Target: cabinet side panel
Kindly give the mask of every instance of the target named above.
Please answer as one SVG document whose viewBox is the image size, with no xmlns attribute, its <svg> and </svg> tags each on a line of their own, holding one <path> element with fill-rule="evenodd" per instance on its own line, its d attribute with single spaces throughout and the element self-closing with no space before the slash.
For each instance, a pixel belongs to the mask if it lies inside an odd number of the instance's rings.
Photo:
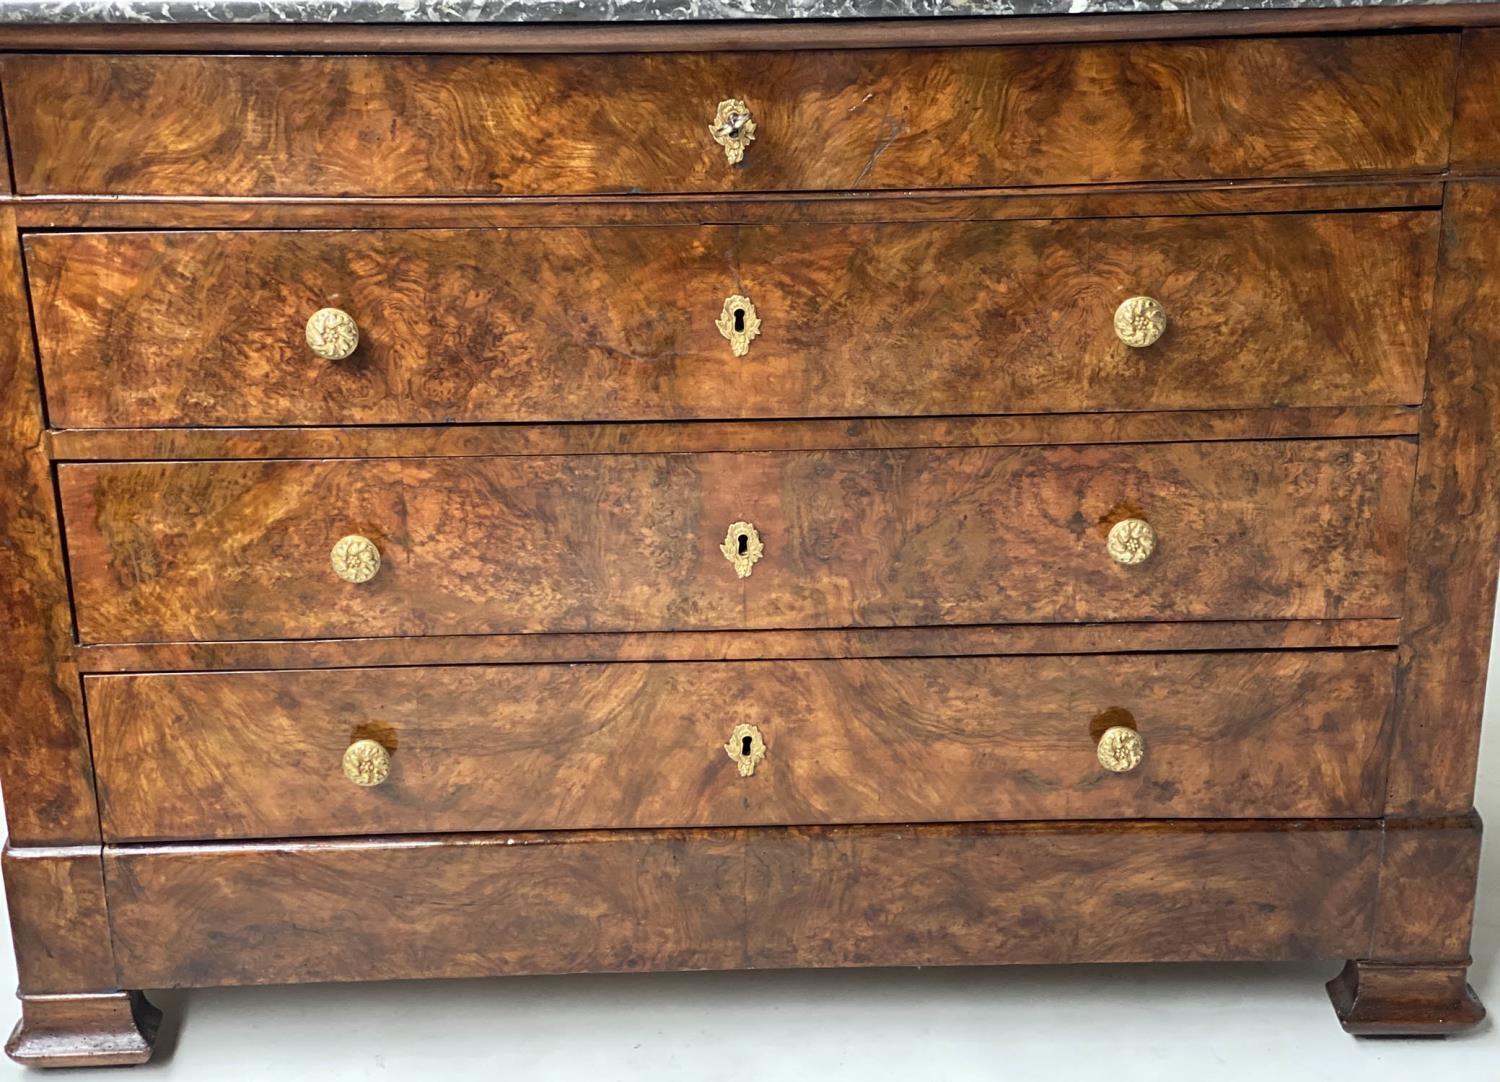
<svg viewBox="0 0 1500 1082">
<path fill-rule="evenodd" d="M 0 771 L 12 844 L 98 844 L 99 831 L 80 685 L 72 658 L 72 626 L 51 472 L 45 447 L 38 380 L 14 210 L 0 208 L 0 614 Z"/>
<path fill-rule="evenodd" d="M 1448 186 L 1425 407 L 1421 423 L 1398 679 L 1398 698 L 1386 810 L 1393 814 L 1446 814 L 1467 812 L 1472 802 L 1500 548 L 1500 249 L 1493 236 L 1500 219 L 1500 185 L 1460 182 Z"/>
</svg>

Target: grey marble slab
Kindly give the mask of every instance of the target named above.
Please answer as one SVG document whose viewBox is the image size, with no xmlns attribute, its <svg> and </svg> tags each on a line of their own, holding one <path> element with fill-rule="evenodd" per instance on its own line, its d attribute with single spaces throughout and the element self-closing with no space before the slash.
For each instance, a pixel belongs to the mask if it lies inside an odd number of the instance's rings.
<svg viewBox="0 0 1500 1082">
<path fill-rule="evenodd" d="M 1356 7 L 1446 3 L 1478 3 L 1484 0 L 0 0 L 0 23 L 272 23 L 486 23 L 715 20 L 793 18 L 883 18 L 937 16 L 1003 16 L 1207 10 Z"/>
</svg>

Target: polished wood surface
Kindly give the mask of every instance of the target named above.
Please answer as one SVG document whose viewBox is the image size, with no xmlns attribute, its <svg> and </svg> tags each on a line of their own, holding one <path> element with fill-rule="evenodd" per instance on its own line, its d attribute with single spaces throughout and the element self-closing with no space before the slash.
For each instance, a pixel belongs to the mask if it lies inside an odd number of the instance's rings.
<svg viewBox="0 0 1500 1082">
<path fill-rule="evenodd" d="M 97 845 L 19 849 L 8 844 L 0 858 L 16 951 L 20 993 L 31 995 L 58 994 L 83 990 L 98 991 L 114 989 L 114 965 L 110 944 L 101 860 Z"/>
<path fill-rule="evenodd" d="M 296 198 L 214 197 L 110 197 L 0 196 L 0 201 L 14 206 L 18 222 L 26 229 L 297 228 L 350 229 L 564 226 L 831 223 L 1006 220 L 1436 208 L 1442 203 L 1442 179 L 1419 176 L 1273 178 L 1199 182 L 1135 182 L 966 189 L 959 199 L 940 191 L 714 193 L 658 195 Z"/>
<path fill-rule="evenodd" d="M 1494 226 L 1500 219 L 1500 188 L 1493 184 L 1450 184 L 1444 216 L 1444 261 L 1436 300 L 1435 332 L 1428 368 L 1428 387 L 1411 521 L 1421 527 L 1420 537 L 1414 535 L 1407 579 L 1400 688 L 1392 750 L 1388 809 L 1392 814 L 1463 813 L 1472 805 L 1500 554 L 1500 455 L 1500 370 L 1494 362 L 1500 343 L 1500 250 L 1494 242 Z"/>
<path fill-rule="evenodd" d="M 1446 165 L 1457 50 L 1456 36 L 1432 34 L 976 49 L 541 57 L 11 55 L 0 61 L 18 192 L 75 194 L 334 195 L 501 194 L 931 188 L 1195 178 L 1434 172 Z M 759 131 L 742 167 L 732 168 L 706 131 L 718 102 L 733 96 L 750 103 Z"/>
<path fill-rule="evenodd" d="M 453 831 L 1109 818 L 1371 816 L 1383 807 L 1383 752 L 1394 662 L 1390 651 L 1253 653 L 1111 656 L 416 668 L 96 677 L 86 683 L 106 840 L 131 841 Z M 345 783 L 338 770 L 345 747 L 359 738 L 375 739 L 392 751 L 392 775 L 369 790 Z M 1130 774 L 1112 775 L 1099 766 L 1094 745 L 1109 724 L 1136 725 L 1146 741 L 1146 760 Z M 740 777 L 724 746 L 741 722 L 757 726 L 768 752 L 750 778 Z"/>
<path fill-rule="evenodd" d="M 1291 821 L 1267 824 L 1040 824 L 521 834 L 105 848 L 120 980 L 137 987 L 536 973 L 825 966 L 1255 959 L 1358 956 L 1368 944 L 1381 829 L 1368 821 Z"/>
<path fill-rule="evenodd" d="M 1463 79 L 1459 81 L 1452 144 L 1452 169 L 1457 174 L 1492 175 L 1500 173 L 1500 102 L 1494 90 L 1500 83 L 1500 29 L 1472 31 L 1463 35 L 1461 49 Z"/>
<path fill-rule="evenodd" d="M 1165 622 L 1090 624 L 1040 624 L 857 629 L 602 633 L 435 636 L 283 641 L 189 642 L 82 646 L 77 653 L 80 670 L 89 673 L 461 664 L 515 664 L 621 661 L 739 661 L 828 658 L 943 657 L 996 654 L 1012 655 L 1375 647 L 1395 645 L 1399 639 L 1399 619 L 1298 620 L 1283 621 Z"/>
<path fill-rule="evenodd" d="M 1439 1036 L 1466 1031 L 1483 1021 L 1486 1011 L 1467 982 L 1467 964 L 1404 964 L 1351 960 L 1327 988 L 1343 1030 L 1358 1036 Z"/>
<path fill-rule="evenodd" d="M 1403 439 L 757 454 L 68 465 L 58 470 L 79 629 L 84 642 L 330 637 L 402 634 L 749 629 L 1140 619 L 1397 617 L 1414 446 Z M 382 554 L 382 574 L 357 588 L 338 579 L 327 567 L 331 545 L 351 532 L 374 539 Z M 1104 539 L 1115 520 L 1147 517 L 1162 539 L 1157 554 L 1128 568 L 1110 559 Z M 730 523 L 755 523 L 767 552 L 743 580 L 719 550 Z"/>
<path fill-rule="evenodd" d="M 1178 442 L 1416 435 L 1421 415 L 1417 407 L 1362 407 L 1120 412 L 1073 414 L 733 422 L 678 422 L 553 425 L 452 425 L 194 429 L 172 428 L 50 431 L 47 436 L 54 461 L 74 461 L 444 457 L 862 449 L 866 448 L 971 447 Z"/>
<path fill-rule="evenodd" d="M 26 243 L 50 418 L 62 427 L 771 418 L 1394 405 L 1420 403 L 1438 225 L 1436 213 L 1405 213 L 840 226 L 41 234 Z M 1169 333 L 1149 349 L 1131 349 L 1115 336 L 1112 319 L 1119 302 L 1143 292 L 1169 311 Z M 303 336 L 308 315 L 326 306 L 346 310 L 359 326 L 360 348 L 344 361 L 314 357 Z M 748 295 L 765 326 L 744 358 L 734 358 L 714 322 L 729 294 Z"/>
<path fill-rule="evenodd" d="M 150 1060 L 162 1015 L 139 991 L 113 992 L 20 996 L 21 1018 L 5 1046 L 6 1054 L 21 1065 L 39 1067 L 116 1067 L 142 1064 Z"/>
<path fill-rule="evenodd" d="M 1347 959 L 1328 992 L 1350 1033 L 1456 1033 L 1484 1017 L 1466 982 L 1480 844 L 1473 785 L 1500 525 L 1493 380 L 1499 4 L 1401 8 L 1004 19 L 568 27 L 389 26 L 31 27 L 0 30 L 0 366 L 0 477 L 0 768 L 14 845 L 4 858 L 22 994 L 11 1056 L 36 1066 L 142 1062 L 158 1020 L 138 987 L 593 970 L 1205 959 Z M 300 342 L 305 304 L 350 309 L 365 343 L 343 368 L 320 368 Z M 1115 345 L 1108 319 L 1123 292 L 1166 301 L 1168 334 L 1143 352 Z M 731 170 L 706 131 L 715 103 L 746 97 L 759 127 L 744 166 Z M 1092 741 L 1127 709 L 1146 744 L 1134 774 L 1102 771 Z M 729 291 L 753 298 L 764 332 L 737 361 L 711 325 Z M 340 771 L 343 748 L 358 737 L 389 741 L 394 768 L 382 785 L 357 789 Z M 379 543 L 385 566 L 361 587 L 334 578 L 329 547 L 355 531 Z M 1123 517 L 1148 518 L 1159 547 L 1137 567 L 1110 561 L 1103 536 Z M 741 580 L 717 548 L 733 520 L 757 525 L 765 557 Z M 745 778 L 722 748 L 738 723 L 755 724 L 769 752 Z"/>
<path fill-rule="evenodd" d="M 98 843 L 98 821 L 80 688 L 72 654 L 73 622 L 64 570 L 55 493 L 45 444 L 37 367 L 26 301 L 20 248 L 13 212 L 0 207 L 0 439 L 7 450 L 0 458 L 0 607 L 0 702 L 5 703 L 7 723 L 0 725 L 0 782 L 4 785 L 7 831 L 12 844 L 49 845 Z"/>
</svg>

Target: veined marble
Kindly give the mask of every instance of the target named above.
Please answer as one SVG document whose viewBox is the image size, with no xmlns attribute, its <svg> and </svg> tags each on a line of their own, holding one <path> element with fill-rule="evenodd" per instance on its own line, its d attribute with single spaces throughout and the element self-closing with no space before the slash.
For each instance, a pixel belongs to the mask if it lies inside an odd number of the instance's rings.
<svg viewBox="0 0 1500 1082">
<path fill-rule="evenodd" d="M 212 23 L 216 22 L 389 23 L 456 23 L 660 21 L 808 18 L 879 18 L 935 16 L 1002 16 L 1204 10 L 1355 7 L 1443 3 L 1476 3 L 1484 0 L 0 0 L 0 23 Z"/>
</svg>

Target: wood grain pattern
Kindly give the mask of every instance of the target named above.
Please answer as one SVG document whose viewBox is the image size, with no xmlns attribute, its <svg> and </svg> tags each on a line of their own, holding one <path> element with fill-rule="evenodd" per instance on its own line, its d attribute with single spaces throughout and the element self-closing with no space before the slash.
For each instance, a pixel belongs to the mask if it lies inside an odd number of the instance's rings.
<svg viewBox="0 0 1500 1082">
<path fill-rule="evenodd" d="M 1371 816 L 1383 807 L 1385 730 L 1395 661 L 1389 651 L 1053 657 L 416 668 L 95 677 L 86 682 L 105 837 L 116 842 L 464 831 L 1112 818 Z M 1110 775 L 1096 760 L 1097 735 L 1124 711 L 1148 742 L 1145 762 L 1129 775 Z M 393 774 L 376 789 L 345 783 L 339 765 L 345 748 L 354 738 L 375 738 L 392 751 Z M 756 725 L 768 750 L 752 777 L 741 778 L 723 746 L 741 722 Z"/>
<path fill-rule="evenodd" d="M 85 642 L 305 638 L 413 634 L 797 628 L 1156 619 L 1390 618 L 1397 615 L 1414 447 L 1405 440 L 1370 440 L 755 454 L 69 465 L 58 469 L 80 634 Z M 360 588 L 341 582 L 327 568 L 331 544 L 352 531 L 376 539 L 384 558 L 381 574 Z M 1114 520 L 1136 514 L 1151 520 L 1161 541 L 1148 563 L 1126 568 L 1109 559 L 1103 540 Z M 718 548 L 730 522 L 755 522 L 767 550 L 751 578 L 739 579 Z"/>
<path fill-rule="evenodd" d="M 1357 1036 L 1385 1037 L 1442 1036 L 1468 1031 L 1483 1021 L 1486 1011 L 1467 982 L 1467 964 L 1391 964 L 1351 959 L 1337 977 L 1326 986 L 1343 1030 Z"/>
<path fill-rule="evenodd" d="M 5 1046 L 6 1055 L 25 1066 L 50 1068 L 131 1066 L 147 1062 L 151 1056 L 162 1014 L 137 991 L 117 991 L 113 992 L 20 996 L 21 1017 Z"/>
<path fill-rule="evenodd" d="M 50 417 L 63 427 L 834 417 L 1408 404 L 1420 402 L 1439 216 L 1417 212 L 1035 222 L 560 229 L 48 234 L 28 238 L 27 249 Z M 361 348 L 345 362 L 325 362 L 309 353 L 303 330 L 308 314 L 328 305 L 347 310 L 360 326 Z M 1111 318 L 1120 301 L 1141 292 L 1167 307 L 1170 332 L 1151 349 L 1133 350 L 1116 339 Z M 750 296 L 765 326 L 745 359 L 734 359 L 714 324 L 726 295 Z"/>
<path fill-rule="evenodd" d="M 1125 412 L 964 417 L 715 422 L 680 422 L 548 425 L 455 425 L 197 429 L 53 430 L 47 435 L 54 461 L 189 460 L 289 458 L 379 458 L 809 450 L 1185 442 L 1249 439 L 1298 439 L 1318 437 L 1417 435 L 1420 410 L 1416 407 L 1363 407 Z"/>
<path fill-rule="evenodd" d="M 1428 821 L 1391 817 L 1386 820 L 1387 838 L 1383 855 L 1375 933 L 1367 958 L 1383 963 L 1468 963 L 1482 835 L 1480 818 L 1473 810 L 1447 821 L 1442 831 L 1427 830 Z"/>
<path fill-rule="evenodd" d="M 884 189 L 1280 175 L 1436 171 L 1446 165 L 1456 53 L 1453 35 L 1386 36 L 974 49 L 538 57 L 439 57 L 12 55 L 0 61 L 17 187 L 22 193 L 280 195 L 536 194 L 641 191 Z M 706 132 L 717 102 L 732 95 L 751 103 L 760 132 L 743 168 L 730 169 Z"/>
<path fill-rule="evenodd" d="M 30 995 L 114 991 L 114 963 L 111 948 L 99 845 L 51 848 L 17 848 L 8 844 L 0 856 L 16 954 L 20 993 Z"/>
<path fill-rule="evenodd" d="M 1442 203 L 1442 182 L 1429 176 L 1364 178 L 1310 178 L 971 188 L 960 191 L 806 192 L 597 196 L 276 198 L 108 197 L 0 196 L 14 206 L 18 221 L 25 229 L 300 228 L 441 228 L 661 224 L 994 220 L 1436 208 Z"/>
<path fill-rule="evenodd" d="M 429 838 L 105 848 L 121 981 L 151 987 L 558 972 L 817 966 L 1309 958 L 1357 955 L 1368 941 L 1380 830 L 1357 820 L 1331 823 L 995 825 L 520 834 Z"/>
<path fill-rule="evenodd" d="M 1500 372 L 1494 360 L 1500 345 L 1500 251 L 1494 242 L 1495 223 L 1500 220 L 1500 186 L 1457 183 L 1450 185 L 1444 216 L 1443 259 L 1435 305 L 1434 333 L 1411 516 L 1415 529 L 1406 586 L 1402 657 L 1388 805 L 1390 814 L 1463 814 L 1472 806 L 1500 551 Z"/>
<path fill-rule="evenodd" d="M 41 398 L 27 306 L 19 238 L 12 212 L 0 207 L 0 447 L 0 591 L 0 780 L 4 789 L 10 841 L 18 845 L 62 845 L 99 843 L 98 823 L 79 680 L 71 656 L 73 631 L 51 471 L 44 444 Z"/>
<path fill-rule="evenodd" d="M 213 643 L 110 644 L 79 647 L 80 671 L 94 673 L 193 670 L 251 670 L 401 665 L 570 663 L 620 661 L 706 661 L 1057 654 L 1378 647 L 1395 645 L 1399 637 L 1399 619 L 993 625 L 989 626 L 812 630 L 775 629 L 756 631 L 489 635 Z"/>
<path fill-rule="evenodd" d="M 1500 82 L 1500 29 L 1467 32 L 1462 37 L 1460 74 L 1452 148 L 1452 171 L 1457 174 L 1479 175 L 1500 173 Z"/>
</svg>

